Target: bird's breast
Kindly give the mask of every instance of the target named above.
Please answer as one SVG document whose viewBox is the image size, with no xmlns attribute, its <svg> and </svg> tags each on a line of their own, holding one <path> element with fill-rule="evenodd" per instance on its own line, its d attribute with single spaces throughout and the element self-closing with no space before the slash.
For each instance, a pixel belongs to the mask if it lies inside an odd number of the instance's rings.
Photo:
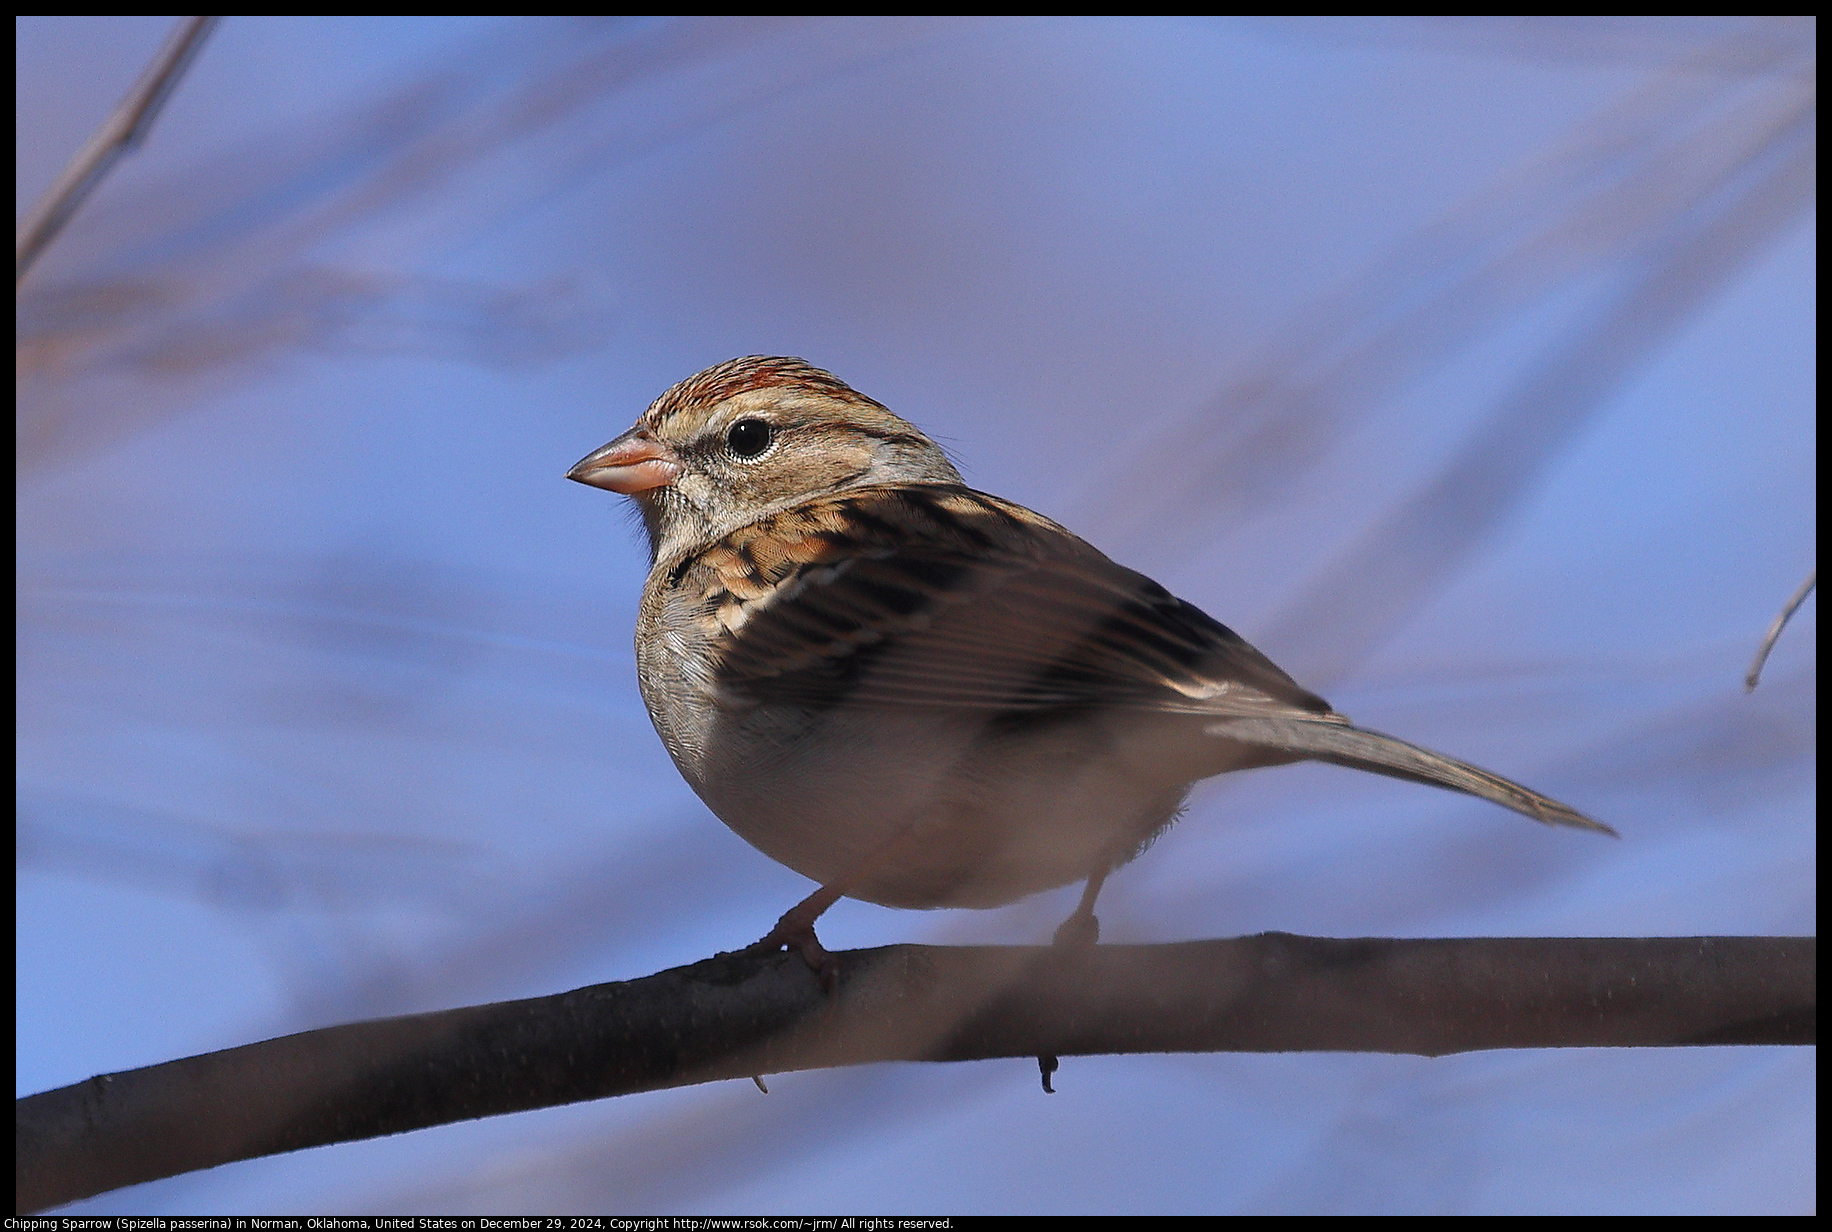
<svg viewBox="0 0 1832 1232">
<path fill-rule="evenodd" d="M 819 710 L 768 705 L 716 710 L 702 760 L 688 779 L 716 815 L 760 850 L 821 884 L 842 883 L 851 896 L 898 907 L 991 906 L 1077 880 L 1125 860 L 1173 817 L 1187 791 L 1187 783 L 1165 781 L 1147 754 L 1111 729 L 1110 716 L 1063 716 L 1060 722 L 947 709 L 836 707 Z"/>
</svg>

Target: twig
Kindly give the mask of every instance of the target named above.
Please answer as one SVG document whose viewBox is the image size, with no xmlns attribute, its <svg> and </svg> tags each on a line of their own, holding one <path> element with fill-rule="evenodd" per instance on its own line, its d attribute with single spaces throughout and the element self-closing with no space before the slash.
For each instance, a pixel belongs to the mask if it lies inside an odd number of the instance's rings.
<svg viewBox="0 0 1832 1232">
<path fill-rule="evenodd" d="M 40 255 L 120 158 L 138 146 L 145 138 L 160 111 L 219 18 L 215 16 L 193 16 L 186 19 L 164 45 L 138 81 L 64 169 L 63 173 L 16 229 L 16 288 Z"/>
<path fill-rule="evenodd" d="M 1744 680 L 1746 691 L 1753 691 L 1758 685 L 1761 673 L 1772 650 L 1785 627 L 1816 585 L 1816 567 L 1814 567 L 1769 628 L 1751 664 Z"/>
<path fill-rule="evenodd" d="M 648 977 L 553 996 L 331 1027 L 98 1078 L 17 1101 L 17 1200 L 20 1211 L 42 1209 L 114 1188 L 238 1160 L 492 1115 L 661 1088 L 866 1062 L 1186 1051 L 1361 1051 L 1434 1055 L 1493 1048 L 1814 1043 L 1816 941 L 1811 938 L 1336 940 L 1269 935 L 1151 946 L 1041 947 L 898 947 L 842 953 L 839 985 L 830 998 L 799 956 L 723 956 Z"/>
</svg>

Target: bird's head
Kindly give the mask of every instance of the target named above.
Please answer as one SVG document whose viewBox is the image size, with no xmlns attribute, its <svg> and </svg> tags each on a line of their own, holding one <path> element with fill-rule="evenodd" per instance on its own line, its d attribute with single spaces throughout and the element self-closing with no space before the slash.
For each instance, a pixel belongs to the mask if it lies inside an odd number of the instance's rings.
<svg viewBox="0 0 1832 1232">
<path fill-rule="evenodd" d="M 797 358 L 747 356 L 710 367 L 663 392 L 628 431 L 584 458 L 567 473 L 572 480 L 631 496 L 642 514 L 654 560 L 669 559 L 769 514 L 811 498 L 854 487 L 896 483 L 961 483 L 961 477 L 940 448 L 916 427 L 828 373 Z"/>
</svg>

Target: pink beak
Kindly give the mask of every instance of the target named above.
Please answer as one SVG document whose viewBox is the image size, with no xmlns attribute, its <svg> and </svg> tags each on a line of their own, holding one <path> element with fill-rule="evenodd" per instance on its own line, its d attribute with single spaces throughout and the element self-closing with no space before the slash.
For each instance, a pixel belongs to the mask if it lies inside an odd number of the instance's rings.
<svg viewBox="0 0 1832 1232">
<path fill-rule="evenodd" d="M 683 469 L 676 455 L 644 429 L 633 429 L 585 457 L 567 473 L 568 479 L 628 496 L 671 484 Z"/>
</svg>

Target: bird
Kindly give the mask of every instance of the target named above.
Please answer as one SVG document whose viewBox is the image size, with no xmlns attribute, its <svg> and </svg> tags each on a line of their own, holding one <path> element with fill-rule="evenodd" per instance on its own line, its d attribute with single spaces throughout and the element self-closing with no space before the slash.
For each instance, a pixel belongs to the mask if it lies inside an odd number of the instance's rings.
<svg viewBox="0 0 1832 1232">
<path fill-rule="evenodd" d="M 837 960 L 820 943 L 814 923 L 841 896 L 898 908 L 991 907 L 1078 881 L 1084 892 L 1052 940 L 1067 947 L 1099 941 L 1095 902 L 1105 880 L 1174 822 L 1194 784 L 1219 774 L 1311 759 L 1476 796 L 1548 825 L 1616 833 L 1571 807 L 1478 766 L 1354 724 L 1230 629 L 1042 514 L 968 486 L 945 452 L 917 427 L 828 372 L 796 357 L 744 356 L 715 365 L 668 388 L 625 432 L 576 463 L 567 478 L 631 498 L 641 517 L 652 559 L 634 630 L 638 683 L 652 722 L 680 773 L 713 813 L 751 845 L 819 885 L 745 952 L 797 951 L 831 986 Z"/>
</svg>

